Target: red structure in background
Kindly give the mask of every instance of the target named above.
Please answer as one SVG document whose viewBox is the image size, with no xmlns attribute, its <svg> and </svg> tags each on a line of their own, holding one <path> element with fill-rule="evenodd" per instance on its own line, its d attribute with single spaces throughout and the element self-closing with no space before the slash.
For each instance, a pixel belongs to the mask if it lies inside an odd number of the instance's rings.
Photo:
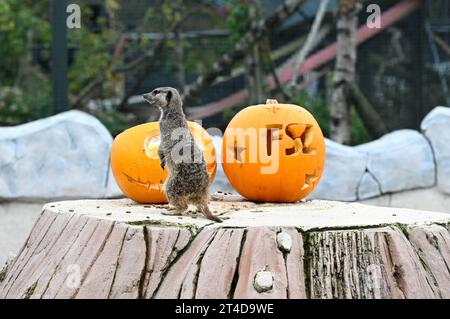
<svg viewBox="0 0 450 319">
<path fill-rule="evenodd" d="M 394 6 L 381 15 L 381 28 L 368 28 L 365 24 L 358 29 L 357 36 L 357 43 L 358 45 L 373 37 L 385 29 L 394 24 L 410 13 L 418 8 L 421 4 L 422 0 L 405 0 Z M 245 89 L 228 96 L 224 99 L 201 106 L 199 110 L 189 115 L 189 119 L 193 120 L 205 118 L 214 115 L 234 106 L 245 102 L 249 92 Z M 336 43 L 334 43 L 313 54 L 305 60 L 298 74 L 302 75 L 315 69 L 334 59 L 336 55 Z M 277 72 L 281 83 L 287 83 L 291 78 L 295 71 L 291 65 Z M 268 76 L 266 81 L 270 88 L 275 88 L 276 85 L 272 76 Z M 320 72 L 319 75 L 323 75 L 327 72 Z"/>
</svg>

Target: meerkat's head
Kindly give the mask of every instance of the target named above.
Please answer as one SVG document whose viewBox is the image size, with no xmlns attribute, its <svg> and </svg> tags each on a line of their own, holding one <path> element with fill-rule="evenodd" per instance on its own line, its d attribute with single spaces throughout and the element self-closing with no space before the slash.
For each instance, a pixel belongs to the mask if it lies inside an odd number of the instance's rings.
<svg viewBox="0 0 450 319">
<path fill-rule="evenodd" d="M 152 92 L 143 95 L 143 98 L 153 106 L 158 107 L 161 111 L 165 111 L 174 108 L 181 108 L 181 99 L 179 94 L 177 90 L 173 88 L 168 87 L 155 88 Z"/>
</svg>

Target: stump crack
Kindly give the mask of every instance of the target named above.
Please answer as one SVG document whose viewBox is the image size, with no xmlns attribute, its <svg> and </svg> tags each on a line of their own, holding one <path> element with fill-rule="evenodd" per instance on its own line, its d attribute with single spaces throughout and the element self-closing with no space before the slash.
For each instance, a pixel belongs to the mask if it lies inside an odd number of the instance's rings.
<svg viewBox="0 0 450 319">
<path fill-rule="evenodd" d="M 6 297 L 9 293 L 15 282 L 19 277 L 27 264 L 34 255 L 35 251 L 37 250 L 44 239 L 46 237 L 57 217 L 57 215 L 54 215 L 53 218 L 42 236 L 38 242 L 36 246 L 32 252 L 29 252 L 29 255 L 26 261 L 20 264 L 21 268 L 16 276 L 7 282 L 4 283 L 4 287 L 10 286 L 4 295 Z M 31 233 L 29 237 L 23 247 L 19 255 L 18 256 L 22 253 L 29 243 L 29 240 L 31 236 Z M 41 219 L 42 217 L 44 215 L 41 215 Z"/>
<path fill-rule="evenodd" d="M 138 299 L 144 299 L 146 291 L 144 293 L 144 288 L 147 271 L 149 264 L 150 247 L 149 236 L 148 231 L 146 226 L 143 226 L 143 233 L 145 245 L 145 256 L 144 265 L 140 278 L 139 284 Z M 150 271 L 150 275 L 151 277 L 151 273 Z M 119 256 L 120 258 L 120 253 Z"/>
<path fill-rule="evenodd" d="M 244 229 L 244 231 L 241 239 L 239 253 L 236 259 L 236 265 L 237 265 L 234 275 L 233 273 L 233 278 L 231 284 L 230 290 L 228 295 L 228 299 L 233 299 L 234 295 L 237 285 L 239 279 L 240 261 L 242 254 L 247 235 L 247 229 Z"/>
<path fill-rule="evenodd" d="M 49 288 L 51 282 L 59 268 L 62 262 L 65 258 L 68 253 L 74 245 L 79 237 L 86 226 L 88 222 L 88 220 L 87 218 L 85 222 L 83 225 L 80 229 L 76 237 L 72 242 L 57 264 L 52 274 L 49 279 L 45 288 L 40 297 L 41 300 Z"/>
<path fill-rule="evenodd" d="M 123 248 L 126 236 L 128 232 L 128 229 L 124 234 L 119 251 L 119 253 L 118 253 L 113 276 L 109 291 L 107 297 L 109 300 L 115 283 L 116 276 L 119 266 L 119 262 Z M 144 235 L 145 237 L 145 234 Z"/>
<path fill-rule="evenodd" d="M 164 281 L 164 279 L 172 266 L 176 264 L 176 263 L 190 247 L 196 236 L 191 233 L 193 232 L 190 232 L 191 235 L 189 241 L 184 248 L 178 251 L 177 250 L 177 254 L 174 258 L 172 257 L 168 258 L 166 263 L 161 272 L 161 279 L 158 284 L 153 293 L 150 297 L 150 299 L 152 299 L 156 296 L 159 291 L 160 288 Z M 177 236 L 177 241 L 180 234 L 181 230 L 179 230 L 179 232 Z M 176 240 L 173 248 L 174 250 L 175 248 Z M 200 230 L 197 234 L 201 231 L 202 230 Z M 181 293 L 181 289 L 180 287 L 180 291 Z"/>
<path fill-rule="evenodd" d="M 93 258 L 89 264 L 80 281 L 80 285 L 76 288 L 75 292 L 72 294 L 72 298 L 76 296 L 78 293 L 81 287 L 88 276 L 93 266 L 103 251 L 110 237 L 116 223 L 117 222 L 112 222 L 112 223 L 101 245 L 95 254 Z M 98 229 L 100 222 L 98 222 L 94 230 L 88 240 L 87 243 L 89 242 L 97 229 Z M 82 251 L 78 256 L 77 261 L 79 258 L 82 255 Z"/>
</svg>

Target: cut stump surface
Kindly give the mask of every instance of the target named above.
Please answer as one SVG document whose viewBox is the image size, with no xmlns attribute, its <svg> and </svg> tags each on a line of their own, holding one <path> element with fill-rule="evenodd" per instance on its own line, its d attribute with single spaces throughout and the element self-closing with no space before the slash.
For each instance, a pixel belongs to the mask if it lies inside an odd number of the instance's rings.
<svg viewBox="0 0 450 319">
<path fill-rule="evenodd" d="M 242 201 L 213 201 L 210 205 L 215 214 L 230 218 L 219 224 L 213 223 L 192 212 L 182 217 L 162 215 L 167 208 L 163 205 L 141 205 L 124 200 L 97 200 L 69 201 L 47 204 L 22 249 L 12 263 L 0 273 L 0 298 L 450 298 L 450 214 L 325 201 L 311 201 L 292 204 L 258 204 Z"/>
</svg>

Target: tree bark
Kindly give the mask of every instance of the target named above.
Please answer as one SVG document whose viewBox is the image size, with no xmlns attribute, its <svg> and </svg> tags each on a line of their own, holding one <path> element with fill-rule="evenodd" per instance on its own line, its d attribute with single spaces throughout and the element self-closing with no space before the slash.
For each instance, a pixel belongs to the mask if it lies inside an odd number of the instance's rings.
<svg viewBox="0 0 450 319">
<path fill-rule="evenodd" d="M 247 87 L 249 94 L 248 102 L 250 105 L 262 103 L 264 96 L 264 87 L 261 56 L 259 48 L 262 39 L 253 44 L 250 48 L 250 51 L 247 55 L 245 59 Z M 261 17 L 258 7 L 258 0 L 252 0 L 249 5 L 249 17 L 250 21 L 259 21 Z"/>
<path fill-rule="evenodd" d="M 313 48 L 317 43 L 318 33 L 324 16 L 328 5 L 328 0 L 320 0 L 320 4 L 310 31 L 308 35 L 304 45 L 298 52 L 294 66 L 294 70 L 293 75 L 288 86 L 292 89 L 297 85 L 299 72 L 303 63 L 307 56 Z"/>
<path fill-rule="evenodd" d="M 330 138 L 335 141 L 342 144 L 350 144 L 350 121 L 349 108 L 346 100 L 345 91 L 346 86 L 354 81 L 355 75 L 356 53 L 356 35 L 358 18 L 359 6 L 356 0 L 340 0 L 339 9 L 339 14 L 337 24 L 337 48 L 336 59 L 333 82 L 333 91 L 330 108 L 331 121 L 330 126 Z"/>
<path fill-rule="evenodd" d="M 21 251 L 7 269 L 0 273 L 0 298 L 292 298 L 450 298 L 450 218 L 449 214 L 324 201 L 312 201 L 293 204 L 258 204 L 242 201 L 234 201 L 211 202 L 211 209 L 230 217 L 223 224 L 216 224 L 193 214 L 179 218 L 160 214 L 167 209 L 162 205 L 139 205 L 129 200 L 107 200 L 69 201 L 47 204 Z"/>
</svg>

